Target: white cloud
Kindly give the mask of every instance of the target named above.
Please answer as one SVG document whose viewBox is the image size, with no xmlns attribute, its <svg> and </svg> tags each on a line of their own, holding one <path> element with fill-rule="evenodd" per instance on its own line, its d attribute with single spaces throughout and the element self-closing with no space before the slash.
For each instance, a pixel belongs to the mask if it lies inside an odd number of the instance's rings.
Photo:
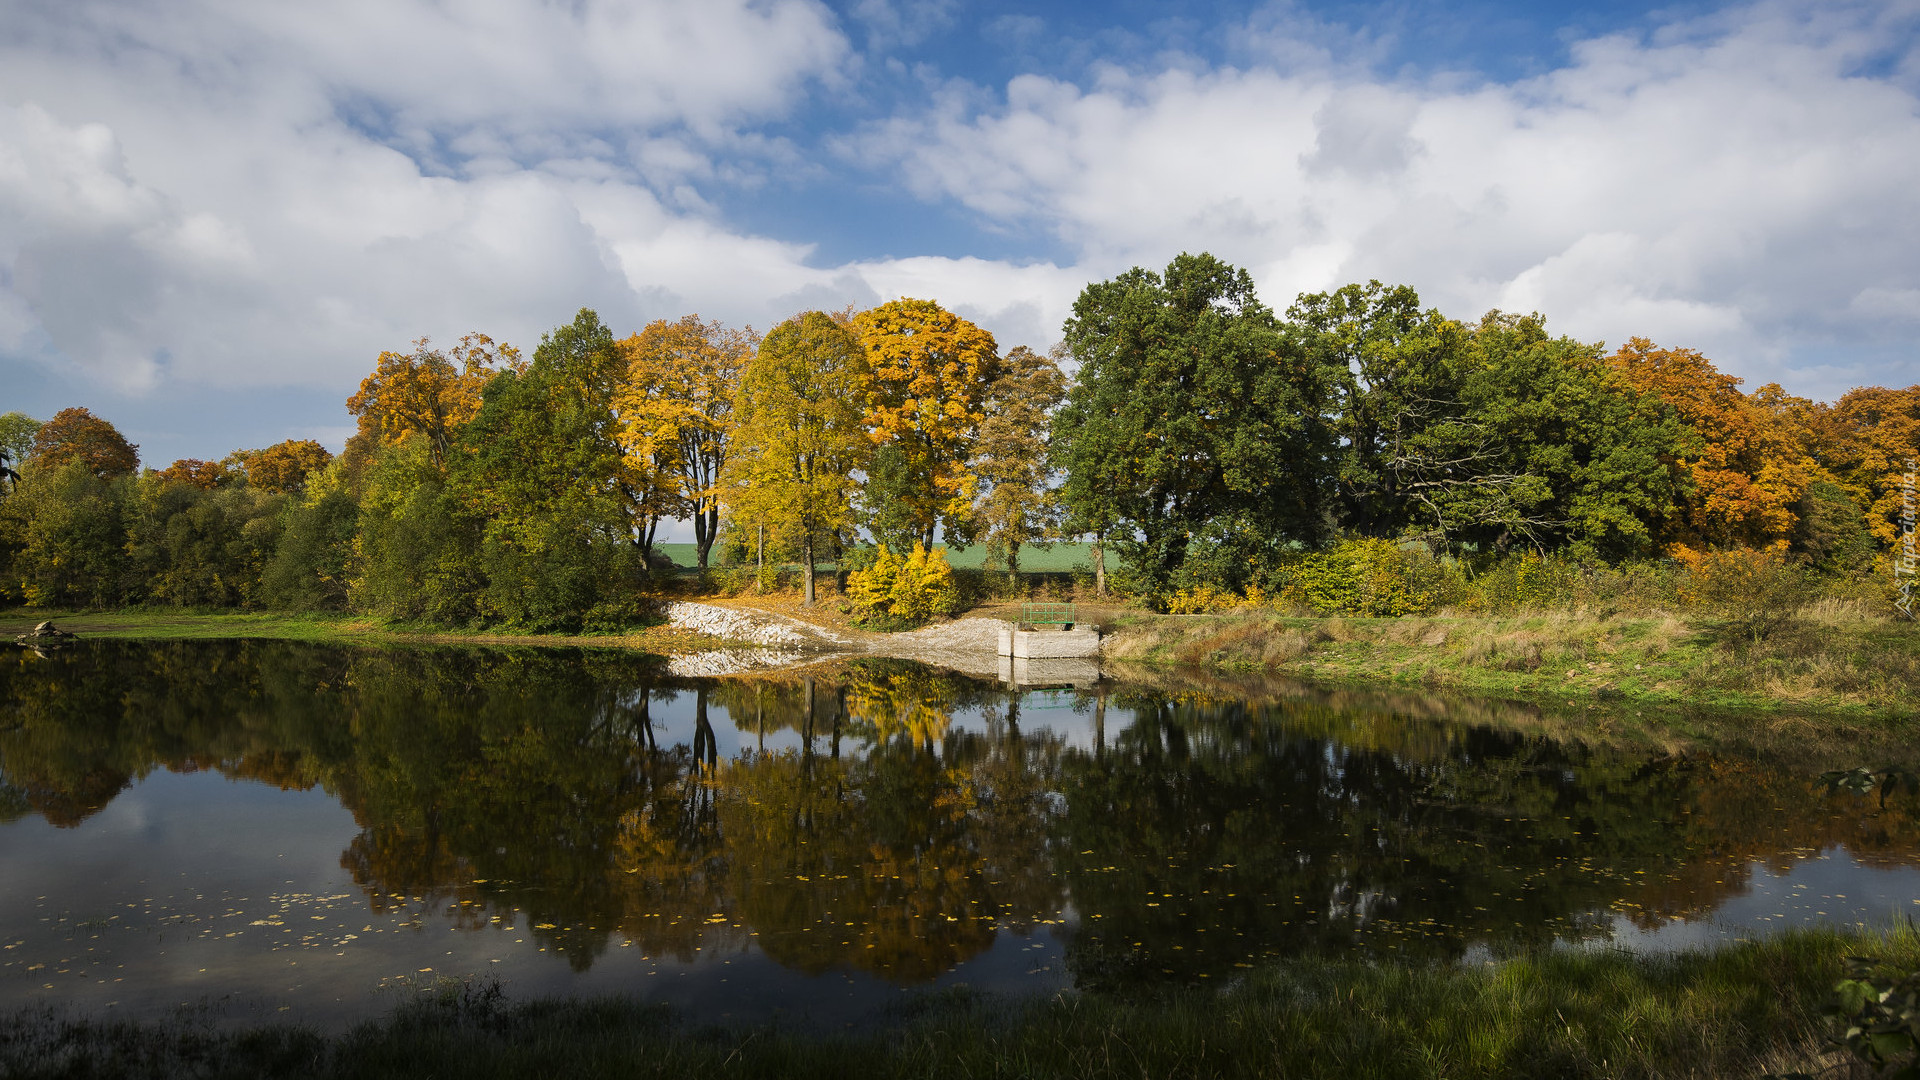
<svg viewBox="0 0 1920 1080">
<path fill-rule="evenodd" d="M 956 200 L 1004 227 L 1047 230 L 1081 254 L 1080 267 L 1099 276 L 1132 262 L 1157 268 L 1178 251 L 1207 249 L 1253 269 L 1269 302 L 1283 308 L 1298 293 L 1375 277 L 1414 284 L 1429 302 L 1468 318 L 1494 306 L 1543 310 L 1561 331 L 1617 343 L 1633 333 L 1707 349 L 1737 373 L 1792 381 L 1795 350 L 1885 339 L 1910 312 L 1906 299 L 1920 282 L 1920 101 L 1897 73 L 1916 64 L 1911 50 L 1888 61 L 1882 42 L 1911 41 L 1917 6 L 1765 3 L 1666 28 L 1648 40 L 1619 35 L 1578 43 L 1566 68 L 1512 85 L 1386 80 L 1320 63 L 1135 73 L 1106 69 L 1090 88 L 1033 75 L 1010 81 L 1003 104 L 982 111 L 957 91 L 925 114 L 874 126 L 856 145 L 861 154 L 894 161 L 924 197 Z M 1832 372 L 1806 371 L 1802 388 L 1828 395 L 1846 389 Z M 1911 381 L 1913 371 L 1883 368 L 1871 377 Z M 1895 75 L 1862 74 L 1877 62 Z"/>
</svg>

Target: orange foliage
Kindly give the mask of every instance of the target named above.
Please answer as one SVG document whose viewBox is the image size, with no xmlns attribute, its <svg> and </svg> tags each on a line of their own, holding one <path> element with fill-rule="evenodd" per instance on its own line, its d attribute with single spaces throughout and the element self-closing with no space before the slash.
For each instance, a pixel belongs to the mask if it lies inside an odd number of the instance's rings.
<svg viewBox="0 0 1920 1080">
<path fill-rule="evenodd" d="M 332 459 L 332 454 L 316 441 L 290 439 L 263 449 L 237 452 L 228 459 L 245 471 L 250 486 L 267 492 L 299 492 L 310 474 L 327 466 Z"/>
<path fill-rule="evenodd" d="M 1796 522 L 1793 506 L 1819 474 L 1806 432 L 1795 423 L 1812 408 L 1812 403 L 1790 397 L 1771 383 L 1750 397 L 1739 392 L 1740 379 L 1719 372 L 1711 361 L 1693 349 L 1658 349 L 1652 342 L 1636 336 L 1609 358 L 1612 366 L 1629 385 L 1667 401 L 1699 437 L 1683 461 L 1694 487 L 1684 520 L 1666 538 L 1670 546 L 1742 546 L 1784 550 Z"/>
<path fill-rule="evenodd" d="M 497 345 L 484 334 L 470 333 L 446 354 L 430 349 L 427 337 L 416 340 L 411 355 L 385 351 L 377 359 L 376 370 L 362 381 L 358 392 L 347 400 L 348 411 L 360 420 L 360 434 L 382 444 L 396 444 L 418 433 L 429 440 L 434 461 L 441 463 L 455 433 L 479 412 L 481 390 L 496 368 L 520 370 L 525 366 L 517 349 L 508 344 Z"/>
<path fill-rule="evenodd" d="M 1825 459 L 1835 474 L 1865 510 L 1869 528 L 1879 541 L 1891 545 L 1898 542 L 1905 476 L 1920 458 L 1920 384 L 1903 389 L 1857 388 L 1845 394 L 1826 414 L 1822 431 Z"/>
<path fill-rule="evenodd" d="M 155 473 L 156 478 L 162 482 L 186 483 L 204 490 L 210 490 L 232 479 L 232 474 L 224 464 L 196 459 L 179 459 L 166 468 Z"/>
</svg>

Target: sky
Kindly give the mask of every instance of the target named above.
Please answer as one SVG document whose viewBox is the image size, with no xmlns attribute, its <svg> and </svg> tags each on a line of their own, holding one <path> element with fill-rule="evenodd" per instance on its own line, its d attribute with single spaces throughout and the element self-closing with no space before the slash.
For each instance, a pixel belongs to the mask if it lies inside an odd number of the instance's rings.
<svg viewBox="0 0 1920 1080">
<path fill-rule="evenodd" d="M 118 424 L 152 466 L 304 437 L 339 448 L 352 426 L 343 404 L 383 350 L 480 331 L 531 351 L 541 334 L 590 306 L 620 335 L 689 313 L 764 329 L 792 313 L 910 297 L 937 299 L 1013 345 L 1050 346 L 1084 285 L 1203 249 L 1250 270 L 1268 305 L 1369 278 L 1411 285 L 1446 315 L 1541 311 L 1553 331 L 1614 346 L 1633 336 L 1703 351 L 1733 375 L 1827 401 L 1855 386 L 1920 383 L 1920 2 L 1611 3 L 1010 3 L 931 0 L 0 0 L 0 412 L 84 406 Z"/>
</svg>

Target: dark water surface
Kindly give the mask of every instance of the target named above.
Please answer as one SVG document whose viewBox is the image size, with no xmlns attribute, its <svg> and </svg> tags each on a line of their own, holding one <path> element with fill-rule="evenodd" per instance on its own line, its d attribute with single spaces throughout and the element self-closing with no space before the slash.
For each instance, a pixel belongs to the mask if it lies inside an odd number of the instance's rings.
<svg viewBox="0 0 1920 1080">
<path fill-rule="evenodd" d="M 97 1015 L 161 1016 L 183 1007 L 238 1020 L 275 1016 L 333 1028 L 453 980 L 498 979 L 511 997 L 604 992 L 668 999 L 693 1018 L 861 1023 L 913 991 L 957 984 L 1011 992 L 1221 981 L 1266 958 L 1316 954 L 1456 963 L 1587 941 L 1654 949 L 1721 942 L 1806 922 L 1883 923 L 1920 913 L 1920 813 L 1913 803 L 1816 794 L 1809 764 L 1578 745 L 1484 703 L 1420 704 L 1302 689 L 1253 696 L 1215 686 L 1010 692 L 999 686 L 899 660 L 856 660 L 749 679 L 676 680 L 650 659 L 620 652 L 433 648 L 368 649 L 275 642 L 91 642 L 43 657 L 22 649 L 0 654 L 0 1010 L 50 1003 Z"/>
</svg>

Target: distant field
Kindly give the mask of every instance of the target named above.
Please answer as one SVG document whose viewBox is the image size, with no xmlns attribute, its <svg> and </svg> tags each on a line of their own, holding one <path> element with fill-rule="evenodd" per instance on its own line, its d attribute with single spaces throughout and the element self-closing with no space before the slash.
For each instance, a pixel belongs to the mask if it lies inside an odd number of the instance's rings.
<svg viewBox="0 0 1920 1080">
<path fill-rule="evenodd" d="M 1020 562 L 1022 571 L 1039 572 L 1069 571 L 1077 567 L 1091 568 L 1092 562 L 1088 543 L 1055 543 L 1049 550 L 1022 547 Z M 984 545 L 973 545 L 962 551 L 948 550 L 949 563 L 956 568 L 977 568 L 983 565 L 988 551 Z M 676 566 L 691 567 L 696 566 L 696 546 L 691 543 L 661 543 L 655 547 L 674 561 Z M 1107 561 L 1110 570 L 1117 565 L 1117 559 L 1110 554 Z M 719 550 L 717 546 L 713 553 L 717 563 Z"/>
</svg>

